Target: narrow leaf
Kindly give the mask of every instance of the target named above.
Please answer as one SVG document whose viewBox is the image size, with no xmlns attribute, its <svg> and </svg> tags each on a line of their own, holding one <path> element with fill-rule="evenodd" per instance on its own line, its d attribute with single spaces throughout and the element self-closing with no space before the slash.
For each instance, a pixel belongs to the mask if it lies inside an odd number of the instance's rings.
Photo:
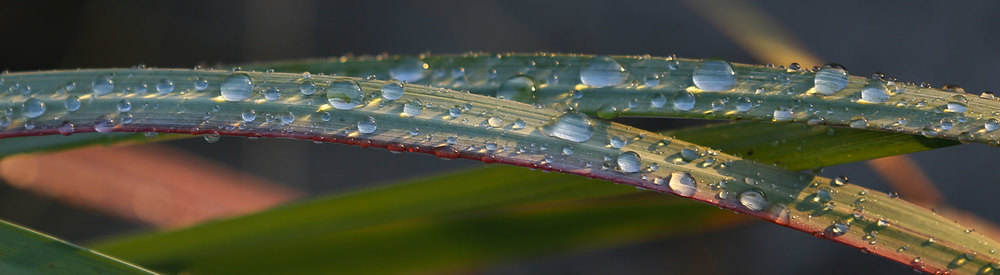
<svg viewBox="0 0 1000 275">
<path fill-rule="evenodd" d="M 142 268 L 99 253 L 5 221 L 0 221 L 0 273 L 9 274 L 148 274 L 154 274 Z"/>
</svg>

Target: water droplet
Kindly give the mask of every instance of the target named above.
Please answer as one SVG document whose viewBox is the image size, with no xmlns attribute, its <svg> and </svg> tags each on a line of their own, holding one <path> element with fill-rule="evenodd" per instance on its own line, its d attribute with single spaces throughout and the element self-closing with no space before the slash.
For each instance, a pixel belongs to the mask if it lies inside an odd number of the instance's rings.
<svg viewBox="0 0 1000 275">
<path fill-rule="evenodd" d="M 585 114 L 573 112 L 575 113 L 566 113 L 539 128 L 540 132 L 549 136 L 555 137 L 566 140 L 576 142 L 584 142 L 590 139 L 594 131 L 593 123 Z"/>
<path fill-rule="evenodd" d="M 985 131 L 987 132 L 991 132 L 997 130 L 1000 126 L 997 119 L 992 118 L 987 120 L 984 126 Z"/>
<path fill-rule="evenodd" d="M 321 115 L 321 120 L 325 122 L 327 122 L 331 120 L 332 119 L 332 115 L 328 112 L 322 112 Z"/>
<path fill-rule="evenodd" d="M 428 64 L 419 59 L 412 57 L 402 57 L 389 72 L 391 78 L 410 83 L 418 81 L 424 78 L 428 75 Z"/>
<path fill-rule="evenodd" d="M 251 79 L 249 76 L 242 74 L 237 74 L 229 77 L 222 83 L 220 89 L 222 97 L 226 100 L 232 102 L 237 102 L 245 100 L 249 98 L 253 89 L 253 84 Z"/>
<path fill-rule="evenodd" d="M 734 70 L 729 63 L 723 61 L 713 60 L 709 60 L 701 63 L 693 72 L 693 76 L 692 78 L 695 86 L 704 91 L 709 91 L 714 92 L 725 91 L 733 88 L 736 84 L 736 78 Z"/>
<path fill-rule="evenodd" d="M 34 98 L 29 98 L 22 103 L 22 113 L 25 117 L 30 118 L 36 118 L 42 115 L 46 111 L 46 107 L 44 102 L 38 99 Z"/>
<path fill-rule="evenodd" d="M 780 107 L 776 109 L 775 109 L 773 113 L 773 121 L 788 121 L 792 120 L 793 117 L 793 113 L 789 108 L 785 107 Z"/>
<path fill-rule="evenodd" d="M 131 110 L 132 106 L 129 100 L 125 99 L 121 99 L 123 100 L 120 100 L 116 107 L 119 112 L 128 112 Z"/>
<path fill-rule="evenodd" d="M 196 90 L 201 91 L 205 90 L 208 86 L 208 81 L 204 79 L 199 79 L 194 82 L 194 85 L 196 89 Z"/>
<path fill-rule="evenodd" d="M 369 134 L 374 132 L 377 128 L 376 120 L 373 117 L 369 116 L 366 118 L 361 119 L 363 120 L 358 121 L 357 126 L 359 132 L 363 134 Z"/>
<path fill-rule="evenodd" d="M 598 117 L 605 119 L 611 119 L 615 118 L 620 114 L 618 108 L 614 106 L 608 105 L 603 105 L 598 109 L 596 113 Z"/>
<path fill-rule="evenodd" d="M 831 95 L 845 88 L 849 81 L 849 76 L 846 70 L 839 68 L 836 66 L 827 65 L 818 72 L 816 73 L 814 81 L 815 87 L 815 93 L 823 95 Z"/>
<path fill-rule="evenodd" d="M 418 100 L 413 100 L 409 102 L 404 104 L 403 111 L 403 115 L 411 117 L 414 117 L 422 113 L 424 107 L 420 101 Z"/>
<path fill-rule="evenodd" d="M 403 96 L 404 92 L 404 87 L 402 83 L 398 81 L 390 81 L 390 82 L 382 86 L 380 90 L 381 91 L 381 95 L 384 99 L 389 100 L 394 100 L 398 99 Z"/>
<path fill-rule="evenodd" d="M 670 179 L 668 185 L 673 192 L 680 196 L 689 197 L 695 194 L 697 190 L 696 185 L 696 181 L 689 173 L 685 172 L 674 172 L 670 174 Z"/>
<path fill-rule="evenodd" d="M 289 111 L 289 112 L 282 113 L 280 117 L 281 123 L 286 125 L 291 123 L 294 122 L 295 118 L 295 117 L 293 113 Z"/>
<path fill-rule="evenodd" d="M 74 133 L 75 131 L 75 125 L 72 123 L 68 121 L 64 121 L 62 125 L 57 129 L 59 133 L 63 135 L 68 136 Z"/>
<path fill-rule="evenodd" d="M 679 110 L 686 111 L 690 110 L 694 108 L 696 99 L 692 93 L 685 91 L 681 91 L 674 97 L 674 101 L 673 103 L 675 108 Z"/>
<path fill-rule="evenodd" d="M 497 128 L 503 127 L 503 119 L 500 118 L 495 116 L 493 116 L 487 119 L 487 123 L 490 127 Z"/>
<path fill-rule="evenodd" d="M 503 99 L 532 104 L 535 100 L 535 82 L 532 78 L 525 76 L 515 76 L 504 82 L 498 89 L 495 97 Z"/>
<path fill-rule="evenodd" d="M 523 129 L 526 127 L 526 123 L 524 120 L 520 119 L 516 119 L 512 126 L 513 131 L 514 130 L 518 130 Z"/>
<path fill-rule="evenodd" d="M 78 110 L 81 106 L 81 102 L 77 96 L 70 96 L 66 98 L 64 102 L 64 106 L 68 111 L 72 112 Z"/>
<path fill-rule="evenodd" d="M 449 110 L 449 115 L 453 117 L 454 118 L 458 118 L 462 113 L 463 112 L 461 108 L 459 107 L 454 107 Z"/>
<path fill-rule="evenodd" d="M 954 95 L 950 97 L 948 102 L 944 111 L 954 113 L 963 113 L 967 110 L 967 106 L 968 100 L 962 93 L 958 95 Z"/>
<path fill-rule="evenodd" d="M 647 75 L 645 79 L 644 84 L 646 87 L 654 87 L 659 85 L 660 81 L 660 74 L 658 73 L 652 72 L 648 74 Z"/>
<path fill-rule="evenodd" d="M 161 79 L 156 85 L 156 89 L 159 94 L 167 94 L 171 93 L 174 89 L 174 82 L 170 80 L 166 79 Z"/>
<path fill-rule="evenodd" d="M 606 56 L 601 56 L 593 58 L 588 66 L 580 70 L 580 79 L 583 84 L 596 88 L 620 85 L 628 78 L 628 74 L 622 66 L 616 61 L 610 57 Z"/>
<path fill-rule="evenodd" d="M 109 117 L 105 115 L 100 115 L 102 116 L 98 116 L 94 123 L 94 128 L 96 132 L 101 133 L 108 133 L 113 131 L 115 127 L 115 122 Z"/>
<path fill-rule="evenodd" d="M 93 80 L 92 85 L 92 89 L 94 94 L 98 96 L 104 95 L 108 94 L 112 92 L 114 86 L 114 82 L 112 80 L 110 76 L 99 76 Z"/>
<path fill-rule="evenodd" d="M 562 153 L 563 155 L 568 156 L 573 155 L 574 151 L 570 146 L 565 146 L 564 148 L 563 146 Z"/>
<path fill-rule="evenodd" d="M 627 144 L 627 141 L 617 136 L 612 136 L 609 140 L 609 145 L 614 148 L 619 149 L 623 147 Z"/>
<path fill-rule="evenodd" d="M 841 175 L 834 179 L 835 180 L 831 183 L 835 186 L 843 186 L 849 183 L 849 181 L 847 177 L 843 175 Z"/>
<path fill-rule="evenodd" d="M 836 237 L 841 236 L 847 233 L 849 229 L 849 225 L 843 222 L 839 221 L 837 221 L 827 229 L 827 231 L 831 236 Z"/>
<path fill-rule="evenodd" d="M 623 152 L 618 155 L 616 161 L 620 170 L 626 173 L 634 173 L 640 171 L 641 165 L 640 158 L 637 153 L 630 151 L 626 151 L 628 152 Z"/>
<path fill-rule="evenodd" d="M 862 117 L 856 117 L 851 119 L 848 124 L 850 128 L 865 128 L 868 126 L 868 122 L 866 118 Z"/>
<path fill-rule="evenodd" d="M 220 136 L 218 133 L 211 133 L 203 135 L 204 140 L 209 143 L 215 143 L 219 141 L 221 137 Z"/>
<path fill-rule="evenodd" d="M 360 105 L 364 95 L 360 87 L 356 82 L 349 80 L 341 80 L 332 83 L 327 91 L 327 97 L 328 101 L 334 108 L 342 110 L 350 110 Z"/>
<path fill-rule="evenodd" d="M 752 211 L 760 211 L 764 209 L 767 205 L 767 201 L 764 196 L 763 193 L 755 189 L 751 189 L 743 192 L 739 195 L 739 199 L 741 204 L 746 208 Z"/>
<path fill-rule="evenodd" d="M 245 122 L 251 122 L 255 120 L 257 116 L 255 110 L 251 109 L 246 109 L 241 115 L 242 120 Z"/>
<path fill-rule="evenodd" d="M 281 95 L 280 90 L 276 87 L 270 87 L 265 90 L 264 95 L 266 100 L 269 101 L 274 101 L 279 99 Z"/>
<path fill-rule="evenodd" d="M 651 100 L 651 106 L 655 108 L 659 108 L 663 107 L 666 103 L 667 99 L 663 94 L 659 94 Z"/>
<path fill-rule="evenodd" d="M 873 81 L 864 87 L 861 92 L 861 99 L 858 101 L 865 103 L 884 103 L 888 101 L 890 96 L 888 90 L 883 82 L 879 81 Z"/>
<path fill-rule="evenodd" d="M 738 98 L 736 104 L 737 111 L 741 112 L 745 112 L 749 110 L 753 107 L 753 104 L 749 98 Z"/>
</svg>

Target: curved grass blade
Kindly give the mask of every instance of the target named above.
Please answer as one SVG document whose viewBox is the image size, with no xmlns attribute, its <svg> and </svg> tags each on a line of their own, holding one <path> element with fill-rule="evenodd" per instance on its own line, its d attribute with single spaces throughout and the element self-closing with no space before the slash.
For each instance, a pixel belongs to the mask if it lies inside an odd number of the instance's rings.
<svg viewBox="0 0 1000 275">
<path fill-rule="evenodd" d="M 56 151 L 91 145 L 107 145 L 123 143 L 140 143 L 164 141 L 190 137 L 187 135 L 179 135 L 171 134 L 149 137 L 144 134 L 128 133 L 109 133 L 105 134 L 97 133 L 82 133 L 77 135 L 65 136 L 43 136 L 31 137 L 9 138 L 0 139 L 0 158 L 21 153 L 47 152 Z"/>
<path fill-rule="evenodd" d="M 856 186 L 747 161 L 690 143 L 622 125 L 591 119 L 579 113 L 570 113 L 472 94 L 388 81 L 278 73 L 206 71 L 155 69 L 111 69 L 8 74 L 4 84 L 12 88 L 3 97 L 10 122 L 0 135 L 6 137 L 89 132 L 149 132 L 203 134 L 211 139 L 219 135 L 292 138 L 386 148 L 390 150 L 430 153 L 447 158 L 463 158 L 550 170 L 607 180 L 702 201 L 864 249 L 921 270 L 968 272 L 998 262 L 992 251 L 1000 243 L 907 202 Z M 80 108 L 65 108 L 65 102 L 80 99 Z M 31 87 L 31 92 L 22 92 L 16 87 Z M 864 237 L 877 230 L 877 237 Z M 949 266 L 960 257 L 961 264 Z M 616 138 L 627 143 L 610 142 Z"/>
<path fill-rule="evenodd" d="M 555 173 L 546 173 L 508 166 L 492 166 L 483 168 L 373 189 L 341 194 L 288 205 L 241 217 L 208 223 L 174 231 L 150 233 L 109 240 L 95 245 L 100 249 L 164 272 L 232 273 L 434 273 L 476 270 L 496 264 L 544 255 L 582 249 L 596 249 L 655 238 L 701 231 L 739 223 L 748 219 L 706 206 L 649 192 L 640 192 L 629 186 L 604 184 L 596 180 Z"/>
<path fill-rule="evenodd" d="M 461 90 L 565 110 L 574 110 L 607 118 L 619 116 L 651 116 L 762 120 L 830 125 L 914 134 L 962 141 L 1000 145 L 1000 134 L 997 120 L 1000 115 L 1000 103 L 990 94 L 981 96 L 969 95 L 956 86 L 940 89 L 931 88 L 927 85 L 901 82 L 878 75 L 871 77 L 849 76 L 844 68 L 836 65 L 814 70 L 741 64 L 722 61 L 643 56 L 606 56 L 547 54 L 495 54 L 471 53 L 457 56 L 399 56 L 349 57 L 257 65 L 253 67 L 297 72 L 307 71 L 341 75 L 405 80 L 417 84 Z"/>
<path fill-rule="evenodd" d="M 39 273 L 50 274 L 154 274 L 142 268 L 99 253 L 11 223 L 0 221 L 0 263 L 0 273 L 9 274 L 35 274 Z"/>
<path fill-rule="evenodd" d="M 759 122 L 726 123 L 662 132 L 666 136 L 672 136 L 682 140 L 696 141 L 699 145 L 712 148 L 750 160 L 771 164 L 791 170 L 802 170 L 923 151 L 960 144 L 956 141 L 898 133 L 887 133 L 868 130 L 814 125 L 782 124 Z"/>
</svg>

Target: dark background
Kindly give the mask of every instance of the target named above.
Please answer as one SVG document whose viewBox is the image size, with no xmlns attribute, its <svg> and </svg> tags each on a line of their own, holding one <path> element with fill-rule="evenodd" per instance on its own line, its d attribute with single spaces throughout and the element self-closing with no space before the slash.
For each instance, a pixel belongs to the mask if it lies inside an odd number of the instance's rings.
<svg viewBox="0 0 1000 275">
<path fill-rule="evenodd" d="M 603 54 L 649 54 L 659 56 L 672 54 L 694 58 L 717 57 L 736 62 L 761 63 L 684 4 L 665 1 L 250 1 L 76 1 L 72 2 L 8 1 L 0 11 L 0 67 L 14 71 L 66 68 L 128 67 L 140 64 L 158 67 L 176 67 L 359 54 L 459 53 L 469 51 L 531 52 L 536 51 Z M 972 94 L 1000 87 L 996 63 L 1000 60 L 1000 4 L 983 2 L 910 1 L 903 5 L 855 0 L 839 1 L 777 1 L 753 2 L 789 31 L 810 51 L 824 60 L 841 63 L 858 76 L 881 71 L 906 81 L 960 84 Z M 671 239 L 656 240 L 603 251 L 573 253 L 498 267 L 496 273 L 522 272 L 539 273 L 782 273 L 802 274 L 887 273 L 910 274 L 908 267 L 803 233 L 757 221 L 747 226 Z M 381 184 L 480 164 L 471 161 L 445 160 L 419 154 L 397 154 L 336 144 L 317 145 L 307 142 L 226 138 L 213 145 L 197 139 L 169 142 L 172 146 L 316 195 Z M 994 222 L 1000 221 L 996 198 L 1000 191 L 993 174 L 1000 151 L 983 145 L 964 145 L 912 155 L 952 205 Z M 146 229 L 144 225 L 81 209 L 0 184 L 0 217 L 79 243 L 107 235 Z M 850 175 L 854 182 L 887 192 L 884 181 L 862 163 L 826 168 L 824 176 Z M 680 120 L 632 120 L 643 128 L 654 130 L 692 123 Z M 332 174 L 347 179 L 335 185 L 327 183 Z"/>
</svg>

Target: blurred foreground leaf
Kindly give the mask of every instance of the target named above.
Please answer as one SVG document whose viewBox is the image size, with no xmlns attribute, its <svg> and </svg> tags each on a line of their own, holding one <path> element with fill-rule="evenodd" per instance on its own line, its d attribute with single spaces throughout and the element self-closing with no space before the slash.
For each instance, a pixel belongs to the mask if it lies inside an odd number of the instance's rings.
<svg viewBox="0 0 1000 275">
<path fill-rule="evenodd" d="M 139 267 L 75 245 L 23 227 L 6 222 L 0 220 L 0 273 L 5 274 L 149 274 L 153 273 Z"/>
</svg>

